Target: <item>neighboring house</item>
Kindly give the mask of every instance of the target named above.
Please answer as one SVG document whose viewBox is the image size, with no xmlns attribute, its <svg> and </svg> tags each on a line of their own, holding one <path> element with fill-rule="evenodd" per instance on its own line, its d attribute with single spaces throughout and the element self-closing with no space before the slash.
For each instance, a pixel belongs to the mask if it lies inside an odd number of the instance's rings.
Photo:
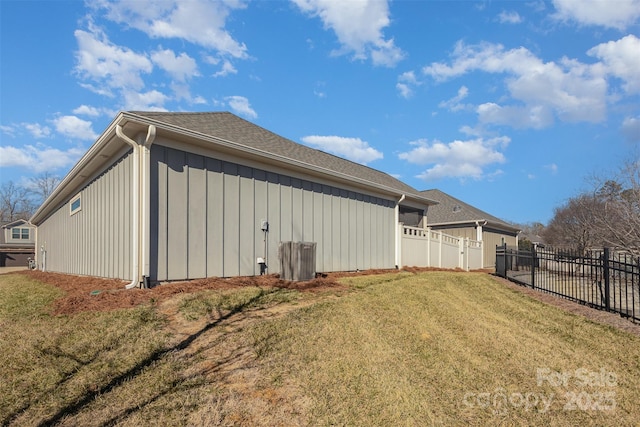
<svg viewBox="0 0 640 427">
<path fill-rule="evenodd" d="M 29 258 L 34 259 L 35 237 L 35 227 L 25 220 L 20 219 L 10 222 L 3 223 L 1 227 L 0 240 L 0 267 L 27 267 Z"/>
<path fill-rule="evenodd" d="M 32 217 L 31 222 L 37 226 L 38 267 L 44 270 L 131 280 L 130 288 L 151 282 L 260 274 L 258 259 L 265 259 L 269 273 L 278 273 L 278 243 L 285 241 L 316 241 L 316 272 L 393 268 L 398 265 L 399 218 L 410 218 L 417 224 L 425 224 L 427 210 L 434 202 L 413 188 L 383 172 L 293 142 L 229 113 L 121 112 Z"/>
<path fill-rule="evenodd" d="M 433 189 L 420 192 L 426 197 L 439 203 L 429 209 L 428 227 L 434 230 L 438 230 L 451 235 L 466 238 L 483 242 L 483 267 L 488 268 L 495 267 L 496 253 L 496 246 L 505 244 L 517 247 L 519 228 L 508 223 L 494 216 L 474 207 L 439 190 Z"/>
</svg>

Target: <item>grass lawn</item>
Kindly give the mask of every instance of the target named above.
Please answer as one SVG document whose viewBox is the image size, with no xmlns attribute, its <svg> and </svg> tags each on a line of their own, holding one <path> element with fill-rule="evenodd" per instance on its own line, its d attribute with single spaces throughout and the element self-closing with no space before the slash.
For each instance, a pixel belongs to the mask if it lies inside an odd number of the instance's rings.
<svg viewBox="0 0 640 427">
<path fill-rule="evenodd" d="M 47 306 L 60 295 L 58 289 L 15 275 L 0 276 L 0 390 L 0 425 L 471 425 L 636 425 L 640 417 L 640 337 L 598 324 L 534 300 L 481 273 L 424 272 L 342 278 L 349 290 L 312 293 L 254 287 L 180 295 L 172 300 L 131 309 L 66 316 L 49 316 Z"/>
</svg>

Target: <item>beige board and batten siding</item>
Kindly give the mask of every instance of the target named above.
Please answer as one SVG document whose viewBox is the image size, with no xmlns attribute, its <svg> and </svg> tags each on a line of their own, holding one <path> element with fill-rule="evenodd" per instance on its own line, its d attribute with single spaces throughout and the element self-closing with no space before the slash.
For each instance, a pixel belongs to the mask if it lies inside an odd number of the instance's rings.
<svg viewBox="0 0 640 427">
<path fill-rule="evenodd" d="M 496 246 L 500 246 L 506 243 L 507 245 L 512 247 L 517 246 L 518 242 L 516 235 L 516 233 L 509 233 L 503 230 L 498 230 L 485 226 L 483 229 L 484 255 L 484 264 L 485 268 L 491 268 L 495 267 L 496 257 Z"/>
<path fill-rule="evenodd" d="M 260 274 L 256 258 L 266 256 L 269 274 L 278 272 L 278 243 L 282 241 L 300 241 L 317 242 L 316 270 L 322 272 L 394 267 L 394 200 L 336 186 L 280 169 L 266 170 L 265 166 L 242 164 L 242 159 L 232 160 L 215 152 L 197 153 L 170 147 L 160 139 L 151 148 L 151 205 L 150 280 L 159 281 Z M 269 223 L 265 252 L 265 234 L 260 227 L 264 219 Z"/>
<path fill-rule="evenodd" d="M 40 269 L 45 261 L 47 271 L 111 278 L 125 279 L 131 277 L 131 234 L 132 202 L 131 198 L 132 166 L 132 150 L 125 153 L 120 152 L 116 157 L 104 163 L 110 165 L 77 191 L 54 211 L 50 216 L 42 221 L 38 227 L 36 250 Z M 80 209 L 75 213 L 71 214 L 70 202 L 78 195 L 80 196 Z M 46 251 L 46 256 L 42 255 L 41 248 Z"/>
</svg>

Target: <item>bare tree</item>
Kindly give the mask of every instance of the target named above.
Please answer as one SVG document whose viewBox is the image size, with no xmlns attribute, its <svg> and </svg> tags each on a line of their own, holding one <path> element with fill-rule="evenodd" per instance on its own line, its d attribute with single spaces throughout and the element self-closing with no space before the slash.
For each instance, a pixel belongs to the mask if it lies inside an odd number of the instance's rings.
<svg viewBox="0 0 640 427">
<path fill-rule="evenodd" d="M 5 221 L 13 221 L 20 218 L 29 219 L 34 210 L 34 205 L 29 197 L 30 193 L 28 189 L 24 187 L 16 185 L 13 181 L 9 181 L 0 186 L 0 220 Z"/>
<path fill-rule="evenodd" d="M 556 246 L 565 246 L 575 248 L 581 253 L 591 247 L 603 245 L 600 230 L 593 226 L 596 215 L 602 216 L 601 212 L 603 208 L 601 200 L 594 196 L 589 194 L 582 194 L 568 200 L 565 204 L 555 209 L 554 216 L 546 228 L 543 235 L 546 242 Z"/>
<path fill-rule="evenodd" d="M 48 172 L 43 173 L 30 179 L 30 186 L 31 191 L 36 197 L 36 203 L 39 205 L 47 199 L 49 195 L 53 192 L 60 182 L 60 178 L 59 177 Z"/>
<path fill-rule="evenodd" d="M 555 209 L 554 216 L 548 225 L 543 236 L 548 243 L 558 246 L 569 246 L 583 251 L 589 248 L 606 246 L 627 251 L 636 257 L 640 257 L 640 157 L 639 159 L 625 163 L 614 177 L 603 178 L 591 178 L 592 189 L 568 200 L 565 204 Z"/>
<path fill-rule="evenodd" d="M 626 162 L 620 169 L 614 179 L 595 181 L 595 188 L 594 197 L 598 199 L 603 208 L 594 213 L 594 225 L 599 231 L 605 245 L 614 247 L 628 251 L 636 257 L 640 257 L 640 159 Z"/>
</svg>

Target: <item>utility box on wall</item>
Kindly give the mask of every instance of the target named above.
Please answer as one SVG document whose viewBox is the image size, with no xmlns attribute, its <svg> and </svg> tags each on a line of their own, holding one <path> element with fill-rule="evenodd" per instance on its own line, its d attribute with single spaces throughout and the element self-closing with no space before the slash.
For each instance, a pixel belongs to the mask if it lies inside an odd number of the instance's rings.
<svg viewBox="0 0 640 427">
<path fill-rule="evenodd" d="M 289 241 L 285 242 L 280 242 L 278 251 L 279 253 L 281 277 L 283 280 L 300 281 L 312 280 L 315 276 L 316 248 L 316 242 L 296 242 Z"/>
</svg>

